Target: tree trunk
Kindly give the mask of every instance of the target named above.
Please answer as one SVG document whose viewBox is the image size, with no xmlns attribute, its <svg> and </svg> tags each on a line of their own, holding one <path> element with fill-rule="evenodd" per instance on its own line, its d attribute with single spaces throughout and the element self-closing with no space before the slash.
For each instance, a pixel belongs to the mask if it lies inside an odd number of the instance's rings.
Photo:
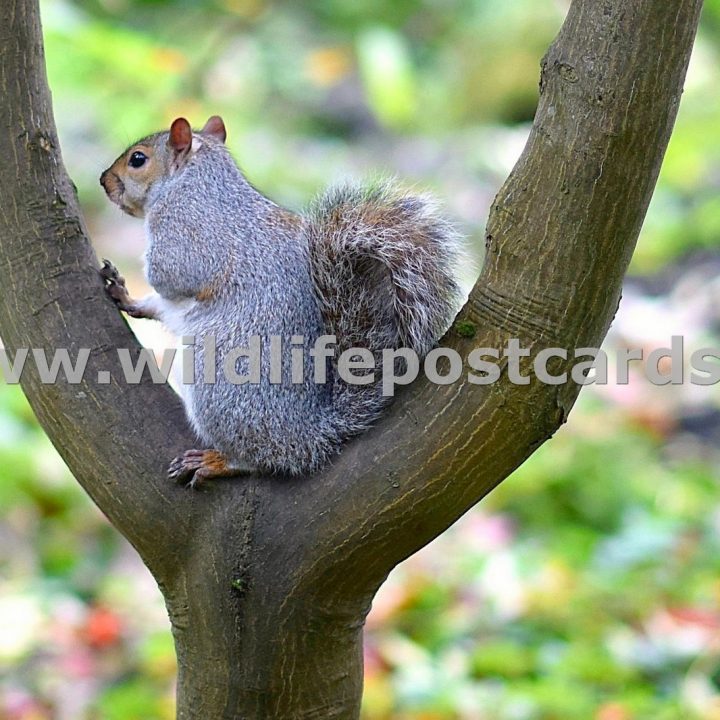
<svg viewBox="0 0 720 720">
<path fill-rule="evenodd" d="M 63 168 L 46 80 L 37 3 L 6 0 L 0 6 L 0 334 L 11 355 L 20 347 L 93 349 L 83 382 L 43 385 L 30 362 L 21 384 L 38 418 L 77 479 L 150 568 L 166 599 L 179 659 L 178 717 L 184 720 L 358 718 L 362 683 L 361 628 L 375 592 L 393 566 L 433 539 L 517 467 L 564 422 L 580 388 L 574 384 L 516 386 L 504 376 L 492 386 L 436 386 L 423 379 L 402 394 L 379 426 L 349 445 L 332 466 L 313 477 L 290 481 L 264 477 L 218 484 L 193 494 L 165 481 L 167 461 L 194 444 L 178 398 L 165 386 L 97 383 L 100 369 L 122 378 L 116 348 L 139 349 L 136 341 L 103 290 L 72 186 Z M 701 8 L 701 0 L 574 0 L 563 28 L 542 63 L 540 105 L 526 150 L 495 202 L 488 225 L 486 264 L 465 308 L 442 343 L 466 356 L 474 347 L 503 348 L 510 337 L 536 351 L 543 347 L 598 347 L 615 313 L 625 272 L 651 196 L 674 121 Z"/>
</svg>

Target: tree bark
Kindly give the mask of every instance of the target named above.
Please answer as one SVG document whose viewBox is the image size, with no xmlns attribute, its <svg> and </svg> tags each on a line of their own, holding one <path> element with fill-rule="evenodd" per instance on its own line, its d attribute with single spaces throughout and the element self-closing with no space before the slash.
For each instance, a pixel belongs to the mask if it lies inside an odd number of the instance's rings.
<svg viewBox="0 0 720 720">
<path fill-rule="evenodd" d="M 84 381 L 43 386 L 32 363 L 28 363 L 21 383 L 39 420 L 81 485 L 147 563 L 166 599 L 179 659 L 178 719 L 358 718 L 362 683 L 362 626 L 373 596 L 390 570 L 449 526 L 511 472 L 564 423 L 580 388 L 574 384 L 517 386 L 504 377 L 489 387 L 462 382 L 440 387 L 421 379 L 401 395 L 376 429 L 351 443 L 332 465 L 314 477 L 290 481 L 267 477 L 221 483 L 194 494 L 165 481 L 167 461 L 194 443 L 179 400 L 165 385 L 99 384 L 98 370 L 122 378 L 116 348 L 140 349 L 135 338 L 104 293 L 73 188 L 62 164 L 46 79 L 38 7 L 33 1 L 3 0 L 0 15 L 0 333 L 11 356 L 21 347 L 92 349 Z M 598 347 L 618 306 L 622 281 L 650 199 L 675 118 L 702 4 L 701 0 L 574 0 L 563 28 L 542 62 L 539 108 L 525 152 L 494 203 L 487 230 L 487 257 L 482 273 L 458 321 L 441 343 L 465 356 L 475 347 L 503 348 L 510 337 L 536 351 L 544 347 Z"/>
</svg>

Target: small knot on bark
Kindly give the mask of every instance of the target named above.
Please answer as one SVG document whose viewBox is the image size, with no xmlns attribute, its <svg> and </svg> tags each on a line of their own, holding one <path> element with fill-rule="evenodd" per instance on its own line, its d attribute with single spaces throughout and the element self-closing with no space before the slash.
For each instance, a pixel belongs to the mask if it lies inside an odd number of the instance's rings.
<svg viewBox="0 0 720 720">
<path fill-rule="evenodd" d="M 29 151 L 42 150 L 43 152 L 50 153 L 55 149 L 55 144 L 51 136 L 38 128 L 32 133 L 28 132 L 26 146 Z"/>
<path fill-rule="evenodd" d="M 566 63 L 558 63 L 558 72 L 561 78 L 565 81 L 569 83 L 576 83 L 579 81 L 579 77 L 574 67 Z"/>
</svg>

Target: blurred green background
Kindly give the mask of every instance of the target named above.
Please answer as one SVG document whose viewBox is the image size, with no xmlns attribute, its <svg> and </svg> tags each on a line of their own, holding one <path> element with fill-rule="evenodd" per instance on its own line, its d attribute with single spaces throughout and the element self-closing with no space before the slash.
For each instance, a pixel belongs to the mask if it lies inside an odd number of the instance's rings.
<svg viewBox="0 0 720 720">
<path fill-rule="evenodd" d="M 637 367 L 628 385 L 586 389 L 566 426 L 505 483 L 447 533 L 393 573 L 374 603 L 366 634 L 365 720 L 720 720 L 720 397 L 715 387 L 651 387 Z M 141 292 L 142 226 L 107 203 L 97 183 L 98 174 L 132 141 L 183 114 L 199 125 L 214 112 L 225 117 L 231 148 L 251 180 L 276 200 L 298 209 L 329 181 L 383 172 L 435 192 L 475 246 L 479 264 L 488 205 L 523 148 L 536 103 L 540 59 L 561 23 L 569 3 L 558 0 L 318 0 L 302 3 L 255 0 L 46 0 L 42 5 L 49 76 L 65 163 L 74 179 L 99 256 L 110 256 L 127 274 L 132 291 Z M 0 384 L 0 720 L 157 720 L 173 718 L 174 655 L 162 600 L 151 578 L 130 549 L 76 485 L 36 423 L 18 387 Z M 689 347 L 720 344 L 720 0 L 707 0 L 680 116 L 607 349 L 665 346 L 673 334 L 683 334 Z M 160 349 L 170 341 L 150 323 L 134 325 L 144 343 Z"/>
</svg>

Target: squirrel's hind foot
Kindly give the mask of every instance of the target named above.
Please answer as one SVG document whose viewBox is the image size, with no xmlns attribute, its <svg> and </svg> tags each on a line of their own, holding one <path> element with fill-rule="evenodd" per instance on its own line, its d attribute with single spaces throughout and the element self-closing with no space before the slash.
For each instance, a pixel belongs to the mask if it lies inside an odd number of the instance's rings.
<svg viewBox="0 0 720 720">
<path fill-rule="evenodd" d="M 184 484 L 192 489 L 196 488 L 206 480 L 232 477 L 254 473 L 256 469 L 247 464 L 229 461 L 227 457 L 217 450 L 200 450 L 192 449 L 173 459 L 168 468 L 168 478 L 180 484 Z"/>
</svg>

